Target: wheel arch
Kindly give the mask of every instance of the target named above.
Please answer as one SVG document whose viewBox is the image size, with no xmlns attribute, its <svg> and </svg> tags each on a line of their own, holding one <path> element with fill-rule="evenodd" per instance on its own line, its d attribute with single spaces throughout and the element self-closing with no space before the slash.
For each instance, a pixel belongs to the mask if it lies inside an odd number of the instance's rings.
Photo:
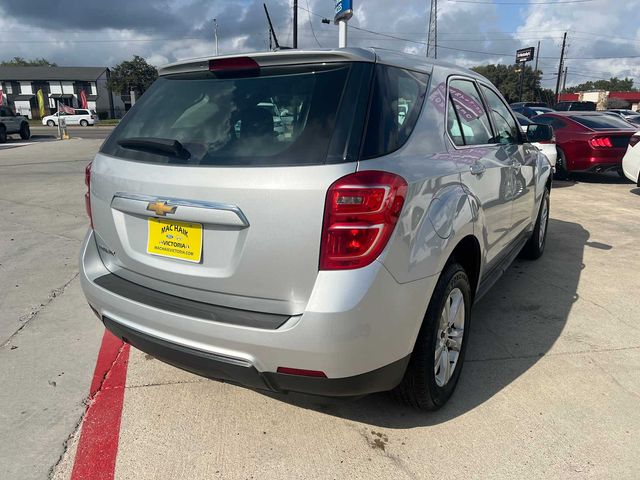
<svg viewBox="0 0 640 480">
<path fill-rule="evenodd" d="M 464 269 L 470 281 L 472 294 L 475 296 L 479 282 L 481 267 L 481 259 L 482 259 L 480 243 L 474 235 L 467 235 L 458 242 L 447 260 L 447 264 L 454 261 L 460 264 Z"/>
</svg>

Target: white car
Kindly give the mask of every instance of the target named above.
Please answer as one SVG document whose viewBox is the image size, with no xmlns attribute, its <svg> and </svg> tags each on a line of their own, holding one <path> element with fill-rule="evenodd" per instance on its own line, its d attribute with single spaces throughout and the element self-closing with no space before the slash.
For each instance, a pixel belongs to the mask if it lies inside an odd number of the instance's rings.
<svg viewBox="0 0 640 480">
<path fill-rule="evenodd" d="M 50 127 L 58 125 L 58 117 L 64 117 L 67 126 L 75 125 L 84 126 L 95 125 L 98 121 L 98 116 L 94 110 L 84 109 L 74 109 L 75 114 L 71 114 L 64 112 L 57 112 L 42 119 L 42 124 Z"/>
<path fill-rule="evenodd" d="M 558 154 L 556 146 L 555 137 L 550 142 L 546 142 L 542 143 L 538 142 L 531 142 L 534 146 L 540 150 L 548 159 L 555 172 L 556 167 L 557 159 Z M 534 122 L 523 115 L 519 113 L 514 112 L 517 119 L 523 132 L 526 133 L 527 126 Z"/>
<path fill-rule="evenodd" d="M 640 132 L 637 132 L 630 140 L 627 152 L 622 161 L 622 166 L 624 174 L 628 179 L 637 184 L 640 185 L 640 145 Z"/>
</svg>

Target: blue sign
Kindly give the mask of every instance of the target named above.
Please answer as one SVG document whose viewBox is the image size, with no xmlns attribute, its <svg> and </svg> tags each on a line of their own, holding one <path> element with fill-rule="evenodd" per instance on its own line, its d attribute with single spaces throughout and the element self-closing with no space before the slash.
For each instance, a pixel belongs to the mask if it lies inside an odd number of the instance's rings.
<svg viewBox="0 0 640 480">
<path fill-rule="evenodd" d="M 353 0 L 336 0 L 335 14 L 334 21 L 336 23 L 342 20 L 349 20 L 353 15 Z"/>
</svg>

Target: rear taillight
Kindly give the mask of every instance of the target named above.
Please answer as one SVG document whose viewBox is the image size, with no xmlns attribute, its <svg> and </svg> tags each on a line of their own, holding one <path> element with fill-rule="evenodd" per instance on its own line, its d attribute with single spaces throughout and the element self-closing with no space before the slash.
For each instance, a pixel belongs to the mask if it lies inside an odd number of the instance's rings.
<svg viewBox="0 0 640 480">
<path fill-rule="evenodd" d="M 92 163 L 90 162 L 85 169 L 85 185 L 87 186 L 87 190 L 85 194 L 85 204 L 86 212 L 89 218 L 91 227 L 93 230 L 93 225 L 91 205 L 90 195 L 91 179 L 91 171 Z"/>
<path fill-rule="evenodd" d="M 338 180 L 329 188 L 326 199 L 320 254 L 320 270 L 335 270 L 360 268 L 370 264 L 377 258 L 385 247 L 394 229 L 403 206 L 407 190 L 407 182 L 401 177 L 391 173 L 379 171 L 363 171 L 348 175 Z"/>
<path fill-rule="evenodd" d="M 610 138 L 608 137 L 596 137 L 589 140 L 589 143 L 592 148 L 612 148 L 613 144 Z"/>
<path fill-rule="evenodd" d="M 629 144 L 631 147 L 635 147 L 639 142 L 640 144 L 640 135 L 635 135 L 630 138 Z"/>
</svg>

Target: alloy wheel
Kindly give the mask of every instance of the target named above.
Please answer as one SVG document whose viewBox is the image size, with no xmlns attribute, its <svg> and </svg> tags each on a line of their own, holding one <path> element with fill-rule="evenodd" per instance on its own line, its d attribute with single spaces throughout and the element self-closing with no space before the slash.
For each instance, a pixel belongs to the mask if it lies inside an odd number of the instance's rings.
<svg viewBox="0 0 640 480">
<path fill-rule="evenodd" d="M 440 318 L 437 335 L 434 359 L 434 371 L 436 384 L 440 387 L 444 387 L 449 382 L 455 371 L 459 358 L 464 336 L 464 332 L 466 311 L 464 296 L 462 292 L 459 288 L 454 288 L 449 294 L 445 302 Z"/>
</svg>

